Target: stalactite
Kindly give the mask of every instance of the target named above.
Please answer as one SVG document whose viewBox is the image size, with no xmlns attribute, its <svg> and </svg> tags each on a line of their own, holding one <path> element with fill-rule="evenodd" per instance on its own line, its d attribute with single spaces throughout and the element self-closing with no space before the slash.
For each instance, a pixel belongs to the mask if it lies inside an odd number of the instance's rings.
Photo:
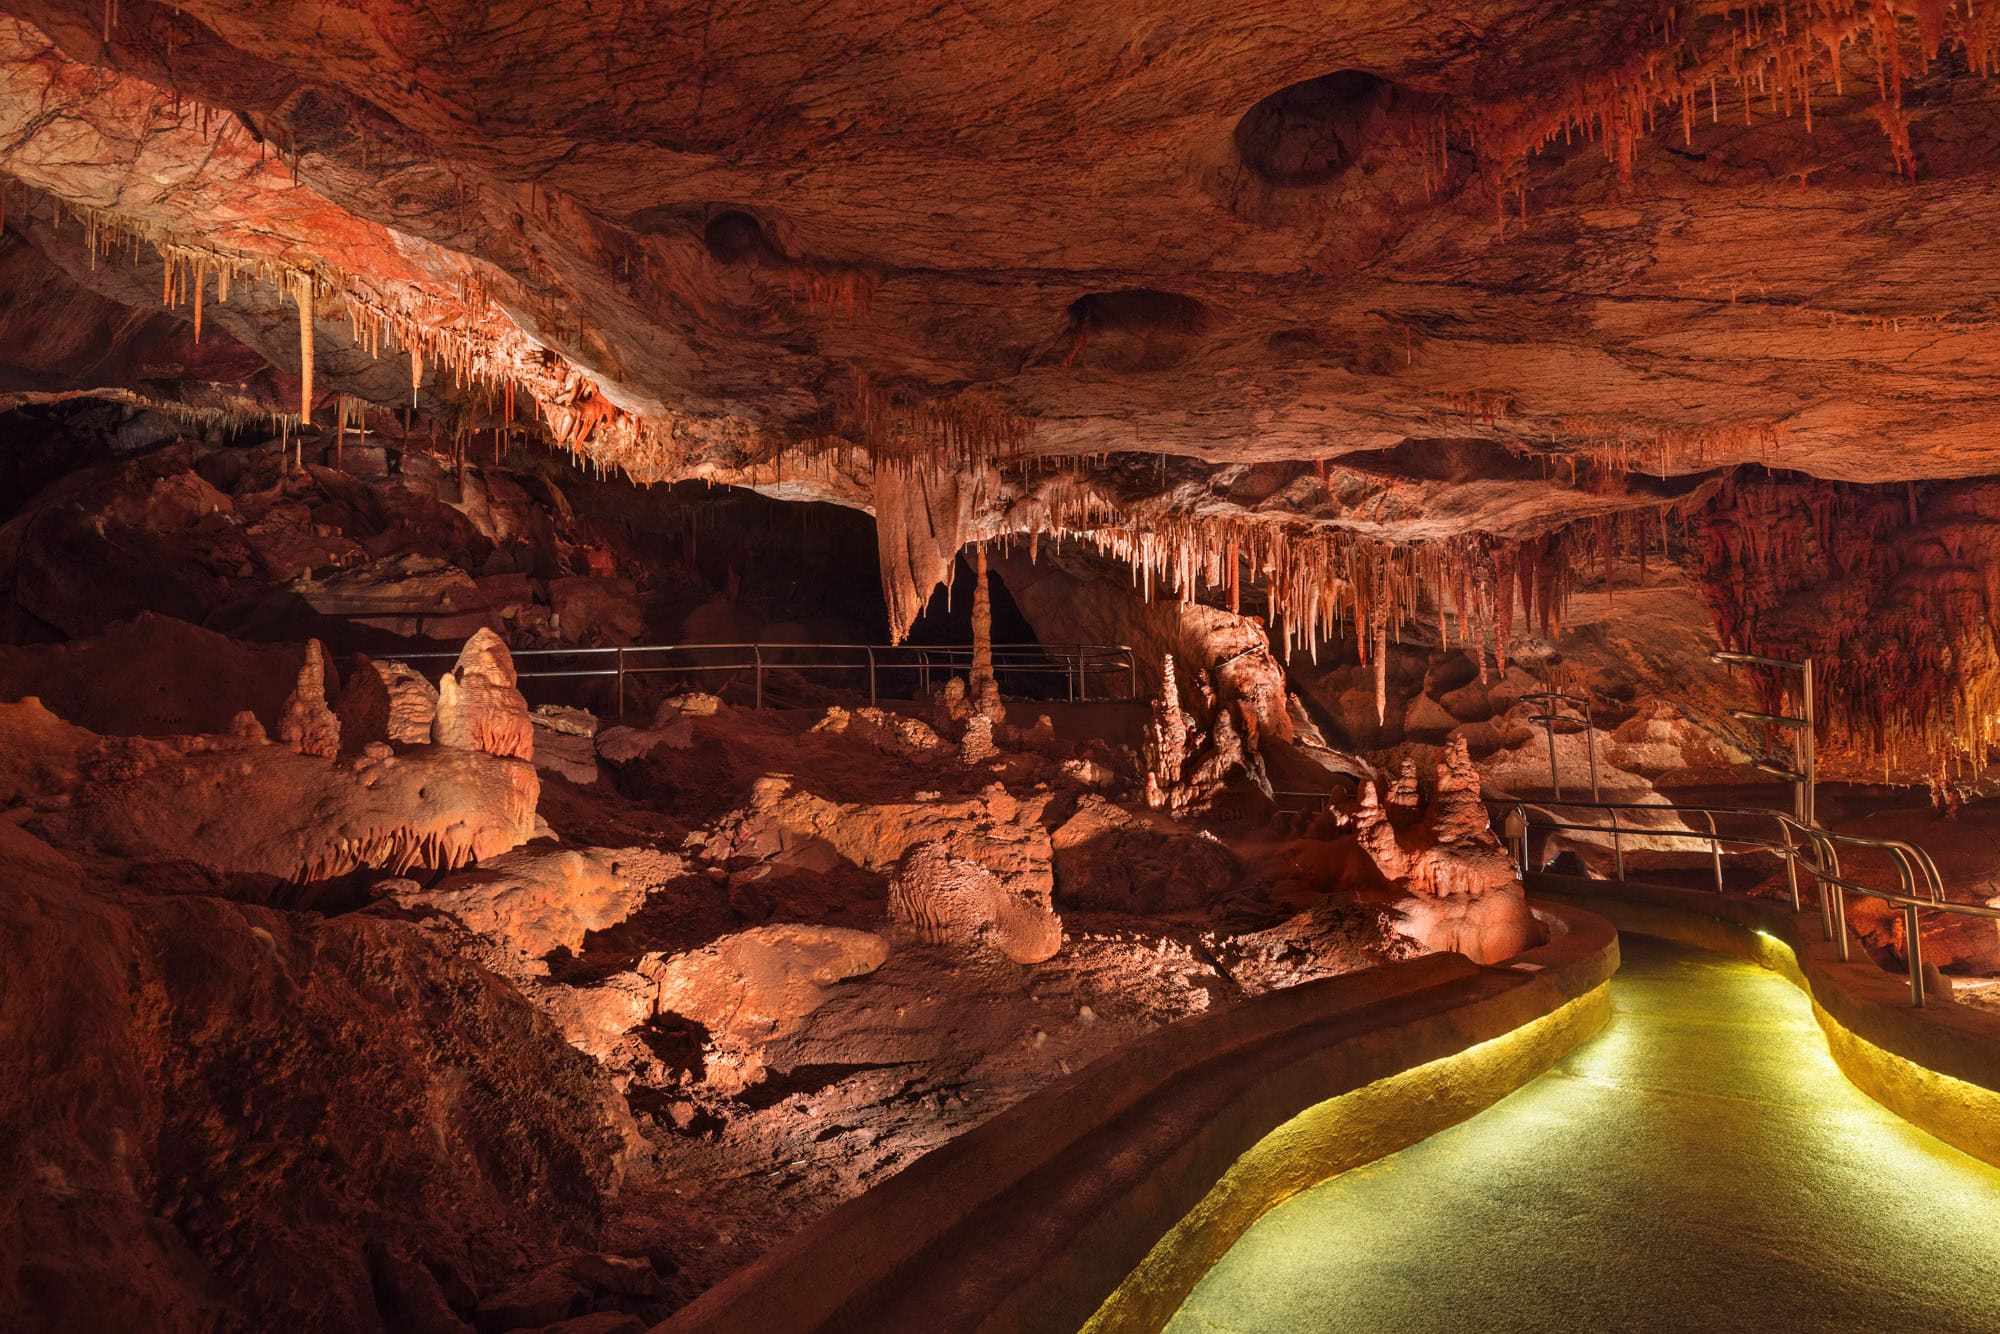
<svg viewBox="0 0 2000 1334">
<path fill-rule="evenodd" d="M 971 389 L 943 399 L 917 397 L 876 385 L 870 377 L 856 371 L 846 422 L 878 466 L 974 467 L 1016 458 L 1025 452 L 1033 426 L 994 395 Z"/>
<path fill-rule="evenodd" d="M 1383 672 L 1389 643 L 1427 609 L 1438 624 L 1441 641 L 1447 630 L 1446 598 L 1457 607 L 1459 643 L 1477 656 L 1483 673 L 1489 660 L 1504 667 L 1510 651 L 1517 588 L 1526 624 L 1553 635 L 1572 587 L 1571 552 L 1579 544 L 1568 529 L 1528 540 L 1508 540 L 1477 533 L 1427 544 L 1387 543 L 1352 529 L 1229 514 L 1140 513 L 1082 478 L 1065 477 L 1044 483 L 1026 513 L 1031 532 L 1081 540 L 1129 566 L 1144 597 L 1167 593 L 1191 602 L 1203 586 L 1222 593 L 1235 587 L 1242 564 L 1264 581 L 1276 639 L 1287 657 L 1300 647 L 1315 655 L 1319 642 L 1352 633 L 1361 660 Z"/>
<path fill-rule="evenodd" d="M 1747 126 L 1760 100 L 1771 114 L 1787 118 L 1797 111 L 1811 132 L 1815 82 L 1843 95 L 1842 57 L 1848 47 L 1868 47 L 1877 66 L 1875 115 L 1889 143 L 1891 162 L 1897 173 L 1913 180 L 1917 170 L 1904 103 L 1910 49 L 1922 74 L 1947 48 L 1958 51 L 1973 74 L 1990 78 L 2000 64 L 2000 27 L 1982 3 L 1932 0 L 1781 0 L 1775 4 L 1730 4 L 1710 13 L 1723 20 L 1681 28 L 1674 9 L 1627 58 L 1585 74 L 1526 117 L 1515 104 L 1486 115 L 1458 108 L 1437 117 L 1431 130 L 1444 148 L 1419 147 L 1427 184 L 1455 132 L 1477 151 L 1501 201 L 1501 227 L 1505 226 L 1505 193 L 1516 186 L 1526 160 L 1557 141 L 1601 140 L 1605 157 L 1625 180 L 1632 176 L 1640 145 L 1667 115 L 1678 121 L 1684 142 L 1692 143 L 1700 100 L 1707 97 L 1711 121 L 1719 121 L 1722 89 L 1729 88 Z"/>
<path fill-rule="evenodd" d="M 310 274 L 304 274 L 295 278 L 293 292 L 298 308 L 301 375 L 301 399 L 300 416 L 302 423 L 310 424 L 312 413 L 315 363 L 314 298 L 314 283 Z"/>
<path fill-rule="evenodd" d="M 2000 734 L 2000 545 L 1991 535 L 1992 491 L 1980 484 L 1940 483 L 1919 511 L 1914 487 L 1848 485 L 1779 475 L 1733 477 L 1691 520 L 1705 598 L 1724 646 L 1790 660 L 1812 657 L 1818 674 L 1823 742 L 1887 760 L 1891 753 L 1920 757 L 1933 784 L 1942 786 L 1956 770 L 1982 768 Z M 1768 712 L 1786 707 L 1789 681 L 1779 674 L 1759 673 L 1758 689 Z"/>
<path fill-rule="evenodd" d="M 526 337 L 493 303 L 477 273 L 469 275 L 453 297 L 412 285 L 380 286 L 319 260 L 306 267 L 273 257 L 232 252 L 114 212 L 54 199 L 57 211 L 80 222 L 90 265 L 124 251 L 135 263 L 141 246 L 151 246 L 163 262 L 162 295 L 171 308 L 192 301 L 203 318 L 206 275 L 215 275 L 217 301 L 228 303 L 235 280 L 267 281 L 293 300 L 307 283 L 313 318 L 326 317 L 336 304 L 346 310 L 357 343 L 379 356 L 385 343 L 399 344 L 411 359 L 413 412 L 426 363 L 435 364 L 466 389 L 493 389 L 505 384 L 527 394 L 563 447 L 576 451 L 587 441 L 592 461 L 644 484 L 681 473 L 694 453 L 692 441 L 707 438 L 708 424 L 655 411 L 644 416 L 613 405 L 590 376 Z M 310 351 L 304 309 L 300 310 L 302 362 Z"/>
</svg>

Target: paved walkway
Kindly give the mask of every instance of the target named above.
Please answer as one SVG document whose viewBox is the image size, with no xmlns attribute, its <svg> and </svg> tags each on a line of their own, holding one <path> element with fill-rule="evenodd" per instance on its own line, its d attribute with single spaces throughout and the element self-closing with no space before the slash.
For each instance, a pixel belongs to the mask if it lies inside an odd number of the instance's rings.
<svg viewBox="0 0 2000 1334">
<path fill-rule="evenodd" d="M 1199 1284 L 1169 1327 L 1174 1334 L 1433 1331 L 1864 1331 L 1903 1334 L 2000 1331 L 2000 1172 L 1952 1149 L 1881 1108 L 1838 1074 L 1800 991 L 1752 964 L 1626 936 L 1610 1024 L 1552 1071 L 1472 1120 L 1294 1198 L 1261 1219 Z"/>
</svg>

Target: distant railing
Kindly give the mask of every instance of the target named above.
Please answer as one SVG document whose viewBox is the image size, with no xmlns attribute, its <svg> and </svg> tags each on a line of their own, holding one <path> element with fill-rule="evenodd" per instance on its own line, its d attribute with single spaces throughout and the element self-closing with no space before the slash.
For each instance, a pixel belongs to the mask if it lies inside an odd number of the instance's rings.
<svg viewBox="0 0 2000 1334">
<path fill-rule="evenodd" d="M 876 704 L 886 684 L 906 685 L 910 695 L 927 694 L 949 676 L 968 674 L 972 663 L 972 645 L 740 643 L 689 643 L 515 650 L 512 654 L 520 680 L 613 679 L 617 714 L 624 714 L 627 678 L 648 675 L 676 675 L 696 680 L 706 674 L 752 672 L 753 706 L 763 707 L 767 671 L 850 674 L 859 686 L 862 675 L 870 705 Z M 1138 698 L 1136 658 L 1129 646 L 997 644 L 991 647 L 995 677 L 1003 686 L 1029 679 L 1062 678 L 1063 697 L 1072 702 Z M 410 665 L 438 665 L 444 671 L 458 656 L 450 651 L 396 655 Z"/>
<path fill-rule="evenodd" d="M 1832 832 L 1776 810 L 1553 799 L 1488 798 L 1486 804 L 1513 814 L 1508 833 L 1516 839 L 1519 864 L 1524 880 L 1530 870 L 1529 835 L 1531 827 L 1610 836 L 1617 880 L 1625 881 L 1625 838 L 1692 839 L 1708 847 L 1716 893 L 1727 893 L 1721 862 L 1725 853 L 1773 851 L 1784 861 L 1793 911 L 1802 911 L 1801 868 L 1815 881 L 1823 938 L 1835 942 L 1840 960 L 1852 957 L 1844 903 L 1850 893 L 1881 900 L 1902 912 L 1912 1005 L 1922 1007 L 1925 997 L 1919 915 L 1936 912 L 2000 920 L 2000 908 L 1947 901 L 1942 875 L 1928 852 L 1914 843 Z M 1879 851 L 1895 865 L 1901 892 L 1857 882 L 1841 871 L 1840 849 Z M 1666 829 L 1634 824 L 1631 817 L 1642 813 L 1673 815 L 1683 828 Z M 1603 824 L 1556 818 L 1551 810 L 1600 812 L 1607 818 Z M 1723 832 L 1717 818 L 1771 829 L 1773 833 Z M 1693 828 L 1685 817 L 1698 817 L 1702 828 Z"/>
</svg>

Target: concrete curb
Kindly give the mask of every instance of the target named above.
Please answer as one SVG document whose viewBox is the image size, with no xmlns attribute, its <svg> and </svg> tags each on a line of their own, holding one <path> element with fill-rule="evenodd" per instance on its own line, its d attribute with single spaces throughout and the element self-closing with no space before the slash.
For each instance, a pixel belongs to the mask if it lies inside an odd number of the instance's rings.
<svg viewBox="0 0 2000 1334">
<path fill-rule="evenodd" d="M 924 1330 L 1063 1330 L 1157 1326 L 1254 1218 L 1297 1190 L 1462 1120 L 1543 1071 L 1599 1028 L 1609 1014 L 1608 981 L 1617 966 L 1616 931 L 1590 911 L 1536 904 L 1552 939 L 1502 966 L 1480 967 L 1457 955 L 1436 955 L 1275 992 L 1224 1012 L 1160 1029 L 1006 1111 L 833 1212 L 705 1294 L 658 1331 Z"/>
</svg>

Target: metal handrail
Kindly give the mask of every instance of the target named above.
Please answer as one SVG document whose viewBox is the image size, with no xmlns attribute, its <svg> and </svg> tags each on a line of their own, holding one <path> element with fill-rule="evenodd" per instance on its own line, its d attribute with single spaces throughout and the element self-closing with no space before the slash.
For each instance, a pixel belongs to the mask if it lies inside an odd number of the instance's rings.
<svg viewBox="0 0 2000 1334">
<path fill-rule="evenodd" d="M 814 644 L 758 641 L 567 647 L 512 650 L 518 680 L 616 678 L 616 713 L 624 714 L 626 680 L 629 676 L 748 670 L 753 672 L 753 706 L 762 708 L 765 671 L 772 668 L 798 673 L 867 671 L 869 704 L 877 704 L 880 670 L 915 671 L 922 689 L 929 689 L 932 672 L 948 673 L 970 667 L 973 645 L 872 644 L 852 643 Z M 1118 672 L 1126 676 L 1126 699 L 1138 698 L 1137 657 L 1129 646 L 1084 644 L 992 644 L 993 670 L 1018 675 L 1064 675 L 1071 702 L 1091 699 L 1091 679 Z M 748 660 L 647 665 L 648 658 L 676 653 L 748 652 Z M 826 652 L 860 654 L 858 659 L 836 662 L 770 661 L 768 653 Z M 455 662 L 459 654 L 448 651 L 397 654 L 395 659 L 410 664 Z M 556 660 L 608 658 L 611 665 L 535 670 L 533 663 Z"/>
<path fill-rule="evenodd" d="M 1523 798 L 1487 798 L 1488 806 L 1511 809 L 1518 821 L 1518 860 L 1524 880 L 1530 869 L 1529 834 L 1531 825 L 1572 832 L 1611 833 L 1617 876 L 1624 881 L 1623 835 L 1642 832 L 1651 837 L 1696 839 L 1710 844 L 1717 894 L 1726 893 L 1721 864 L 1722 845 L 1777 851 L 1785 861 L 1794 912 L 1803 911 L 1797 870 L 1802 861 L 1821 889 L 1818 897 L 1823 935 L 1835 943 L 1840 960 L 1852 958 L 1845 914 L 1845 898 L 1848 893 L 1874 898 L 1901 909 L 1904 918 L 1906 953 L 1913 1007 L 1924 1006 L 1920 913 L 1927 910 L 2000 920 L 2000 908 L 1947 901 L 1941 871 L 1926 849 L 1906 841 L 1840 833 L 1804 823 L 1785 812 L 1756 808 Z M 1900 893 L 1857 882 L 1841 872 L 1838 850 L 1843 846 L 1885 852 L 1896 866 L 1901 884 Z M 1643 811 L 1701 818 L 1707 832 L 1690 828 L 1634 830 L 1619 824 L 1619 812 Z M 1777 826 L 1778 838 L 1720 833 L 1717 816 L 1769 820 Z M 1606 812 L 1609 826 L 1561 820 L 1531 809 L 1539 806 Z M 1805 858 L 1795 835 L 1814 848 L 1815 857 Z"/>
<path fill-rule="evenodd" d="M 1546 732 L 1552 791 L 1560 798 L 1561 788 L 1557 762 L 1556 729 L 1558 723 L 1578 724 L 1585 737 L 1585 746 L 1588 759 L 1592 798 L 1597 799 L 1600 794 L 1595 738 L 1596 732 L 1588 698 L 1547 688 L 1520 696 L 1522 700 L 1543 705 L 1543 711 L 1528 715 L 1528 721 L 1540 725 Z M 1559 711 L 1565 705 L 1575 708 L 1576 716 L 1572 717 Z M 1576 735 L 1574 729 L 1564 735 Z"/>
</svg>

